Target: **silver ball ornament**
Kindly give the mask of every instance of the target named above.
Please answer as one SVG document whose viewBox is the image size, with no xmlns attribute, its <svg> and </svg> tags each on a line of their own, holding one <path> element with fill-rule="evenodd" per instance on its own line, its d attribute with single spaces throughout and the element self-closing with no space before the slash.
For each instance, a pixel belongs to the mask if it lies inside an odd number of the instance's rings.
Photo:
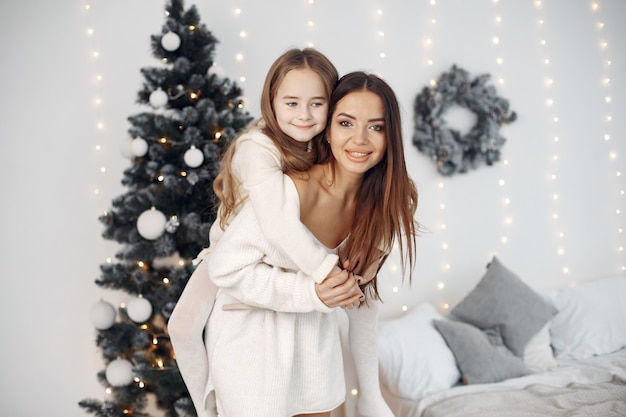
<svg viewBox="0 0 626 417">
<path fill-rule="evenodd" d="M 180 221 L 176 215 L 174 215 L 170 217 L 165 226 L 166 233 L 167 232 L 171 234 L 176 232 L 180 225 Z"/>
</svg>

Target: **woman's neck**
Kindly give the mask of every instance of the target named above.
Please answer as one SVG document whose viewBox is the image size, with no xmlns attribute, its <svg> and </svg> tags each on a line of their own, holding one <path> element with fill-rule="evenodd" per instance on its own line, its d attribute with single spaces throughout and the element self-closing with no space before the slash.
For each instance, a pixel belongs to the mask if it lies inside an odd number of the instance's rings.
<svg viewBox="0 0 626 417">
<path fill-rule="evenodd" d="M 362 183 L 363 175 L 351 173 L 344 170 L 339 166 L 331 161 L 324 164 L 320 164 L 321 174 L 323 178 L 322 184 L 328 192 L 338 196 L 342 196 L 344 200 L 353 202 Z"/>
</svg>

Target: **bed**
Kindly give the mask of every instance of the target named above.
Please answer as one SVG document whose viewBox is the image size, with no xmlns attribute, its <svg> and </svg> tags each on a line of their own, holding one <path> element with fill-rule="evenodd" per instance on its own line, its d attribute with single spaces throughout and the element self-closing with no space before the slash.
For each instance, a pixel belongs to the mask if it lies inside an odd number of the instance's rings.
<svg viewBox="0 0 626 417">
<path fill-rule="evenodd" d="M 586 282 L 578 286 L 545 293 L 536 293 L 498 259 L 494 257 L 477 286 L 447 314 L 442 314 L 430 303 L 421 304 L 399 318 L 381 320 L 379 331 L 380 376 L 383 395 L 396 417 L 469 417 L 588 416 L 609 417 L 626 416 L 626 274 Z M 359 415 L 346 401 L 346 416 Z"/>
</svg>

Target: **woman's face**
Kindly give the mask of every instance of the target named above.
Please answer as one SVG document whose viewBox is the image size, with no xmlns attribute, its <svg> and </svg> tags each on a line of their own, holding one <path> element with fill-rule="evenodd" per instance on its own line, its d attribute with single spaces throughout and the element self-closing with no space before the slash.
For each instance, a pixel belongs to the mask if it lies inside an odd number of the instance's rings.
<svg viewBox="0 0 626 417">
<path fill-rule="evenodd" d="M 315 72 L 309 69 L 294 69 L 287 73 L 278 88 L 272 104 L 279 127 L 286 134 L 298 142 L 308 142 L 319 133 L 323 131 L 326 126 L 328 107 L 328 100 L 322 78 Z"/>
<path fill-rule="evenodd" d="M 383 103 L 380 97 L 371 91 L 355 91 L 344 96 L 337 104 L 333 113 L 328 135 L 332 152 L 339 165 L 351 172 L 362 174 L 379 163 L 385 154 L 387 142 L 386 129 L 384 118 L 385 114 Z"/>
</svg>

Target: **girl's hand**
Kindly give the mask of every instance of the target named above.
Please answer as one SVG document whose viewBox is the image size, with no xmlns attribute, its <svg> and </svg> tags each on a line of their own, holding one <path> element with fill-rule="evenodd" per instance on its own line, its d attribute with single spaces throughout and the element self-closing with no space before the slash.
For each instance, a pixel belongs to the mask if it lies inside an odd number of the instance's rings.
<svg viewBox="0 0 626 417">
<path fill-rule="evenodd" d="M 320 283 L 315 285 L 316 292 L 321 301 L 327 306 L 331 308 L 338 307 L 349 308 L 358 307 L 364 296 L 353 274 L 346 269 L 341 270 L 337 268 L 338 272 L 334 269 L 325 280 Z M 347 268 L 347 263 L 343 265 Z"/>
</svg>

